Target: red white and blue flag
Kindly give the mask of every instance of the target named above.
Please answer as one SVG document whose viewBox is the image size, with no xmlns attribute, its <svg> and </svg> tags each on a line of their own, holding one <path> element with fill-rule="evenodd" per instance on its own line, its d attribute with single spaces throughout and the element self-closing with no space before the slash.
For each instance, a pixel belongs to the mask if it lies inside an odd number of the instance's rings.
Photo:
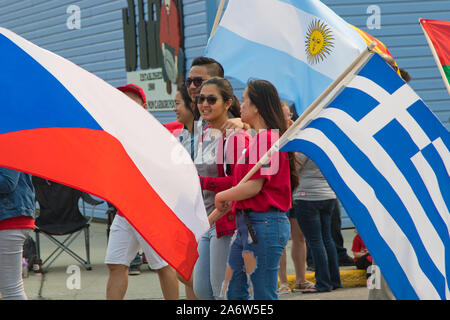
<svg viewBox="0 0 450 320">
<path fill-rule="evenodd" d="M 209 227 L 197 173 L 188 153 L 180 146 L 178 140 L 151 115 L 121 92 L 101 79 L 63 58 L 35 45 L 6 29 L 0 29 L 0 165 L 52 180 L 84 191 L 104 199 L 116 206 L 150 245 L 185 278 L 189 278 L 197 257 L 197 240 Z"/>
</svg>

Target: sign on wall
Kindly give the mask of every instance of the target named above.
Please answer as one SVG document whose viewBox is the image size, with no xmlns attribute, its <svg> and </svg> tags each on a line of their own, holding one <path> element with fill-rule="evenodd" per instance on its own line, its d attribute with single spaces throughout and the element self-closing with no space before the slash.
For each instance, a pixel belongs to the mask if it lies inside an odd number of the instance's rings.
<svg viewBox="0 0 450 320">
<path fill-rule="evenodd" d="M 136 84 L 142 87 L 147 95 L 149 111 L 165 111 L 173 109 L 177 83 L 182 82 L 185 70 L 185 62 L 183 46 L 183 21 L 182 0 L 148 0 L 145 8 L 143 0 L 137 0 L 138 21 L 136 25 L 136 9 L 134 0 L 128 0 L 128 8 L 122 9 L 127 82 Z"/>
</svg>

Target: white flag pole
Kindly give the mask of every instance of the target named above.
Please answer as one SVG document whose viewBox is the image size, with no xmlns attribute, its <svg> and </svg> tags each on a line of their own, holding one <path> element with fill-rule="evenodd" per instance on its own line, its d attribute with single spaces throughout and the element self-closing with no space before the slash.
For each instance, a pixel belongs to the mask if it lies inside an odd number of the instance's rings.
<svg viewBox="0 0 450 320">
<path fill-rule="evenodd" d="M 426 39 L 438 68 L 447 90 L 450 96 L 450 86 L 449 81 L 448 81 L 443 69 L 436 51 L 432 42 L 424 28 L 422 24 L 422 23 L 419 18 L 419 24 L 420 24 L 423 31 Z M 423 21 L 424 24 L 427 21 Z"/>
</svg>

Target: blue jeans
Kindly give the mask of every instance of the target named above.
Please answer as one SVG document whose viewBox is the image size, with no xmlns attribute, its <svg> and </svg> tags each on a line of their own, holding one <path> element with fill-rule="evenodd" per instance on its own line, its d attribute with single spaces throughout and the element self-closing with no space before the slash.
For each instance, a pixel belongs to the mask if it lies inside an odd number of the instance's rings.
<svg viewBox="0 0 450 320">
<path fill-rule="evenodd" d="M 236 218 L 237 230 L 236 238 L 231 247 L 228 263 L 233 273 L 228 287 L 227 296 L 229 300 L 248 300 L 252 298 L 256 300 L 278 300 L 277 290 L 278 274 L 279 265 L 282 253 L 289 239 L 290 233 L 290 224 L 285 212 L 274 209 L 267 212 L 250 212 L 248 216 L 251 224 L 256 233 L 258 243 L 254 243 L 249 236 L 247 225 L 245 223 L 243 214 L 239 213 Z M 245 268 L 243 254 L 252 254 L 256 261 L 256 268 L 250 271 L 250 275 L 248 276 Z M 253 297 L 250 295 L 253 291 Z"/>
<path fill-rule="evenodd" d="M 194 268 L 193 275 L 193 287 L 195 295 L 202 300 L 213 300 L 222 298 L 221 293 L 222 286 L 225 276 L 225 272 L 230 246 L 232 235 L 219 237 L 218 239 L 215 226 L 207 231 L 200 239 L 197 248 L 199 256 Z"/>
<path fill-rule="evenodd" d="M 329 291 L 337 288 L 342 287 L 340 277 L 338 259 L 336 247 L 331 234 L 331 219 L 333 211 L 337 203 L 337 199 L 328 199 L 330 200 L 312 201 L 297 200 L 294 211 L 300 227 L 305 236 L 309 251 L 310 250 L 315 268 L 315 273 L 316 281 L 315 288 L 320 291 Z"/>
</svg>

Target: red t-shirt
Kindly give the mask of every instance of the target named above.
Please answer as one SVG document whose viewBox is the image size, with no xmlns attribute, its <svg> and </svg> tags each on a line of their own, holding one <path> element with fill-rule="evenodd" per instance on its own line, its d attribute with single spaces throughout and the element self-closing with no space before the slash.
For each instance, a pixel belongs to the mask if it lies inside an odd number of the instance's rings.
<svg viewBox="0 0 450 320">
<path fill-rule="evenodd" d="M 26 216 L 17 216 L 19 217 L 15 217 L 4 219 L 5 220 L 0 220 L 0 230 L 21 229 L 35 229 L 34 218 Z"/>
<path fill-rule="evenodd" d="M 358 233 L 353 239 L 352 252 L 359 252 L 363 249 L 366 249 L 365 245 L 362 240 Z M 372 262 L 372 258 L 373 257 L 369 256 L 367 258 L 368 261 Z M 355 258 L 354 259 L 355 262 L 359 259 Z"/>
<path fill-rule="evenodd" d="M 174 122 L 164 123 L 163 124 L 166 128 L 167 129 L 173 134 L 177 137 L 180 135 L 182 128 L 183 130 L 184 125 L 181 123 L 177 121 L 172 121 Z"/>
<path fill-rule="evenodd" d="M 272 206 L 283 211 L 288 211 L 291 207 L 291 192 L 290 177 L 289 158 L 288 153 L 282 152 L 276 152 L 270 158 L 269 162 L 258 170 L 249 180 L 264 178 L 265 181 L 261 190 L 258 194 L 251 198 L 233 203 L 233 209 L 248 209 L 259 212 L 267 212 Z M 233 175 L 233 185 L 236 186 L 242 179 L 279 138 L 278 132 L 270 130 L 264 130 L 254 137 L 250 143 L 248 150 L 246 151 L 243 163 L 239 162 L 235 167 L 235 171 Z"/>
</svg>

